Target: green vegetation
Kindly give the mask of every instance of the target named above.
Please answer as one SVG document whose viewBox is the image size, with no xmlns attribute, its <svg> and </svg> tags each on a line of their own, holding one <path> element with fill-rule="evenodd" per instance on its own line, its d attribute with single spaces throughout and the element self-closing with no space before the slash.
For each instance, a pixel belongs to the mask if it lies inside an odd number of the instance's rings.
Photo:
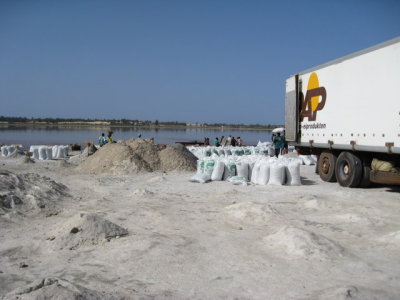
<svg viewBox="0 0 400 300">
<path fill-rule="evenodd" d="M 251 129 L 257 129 L 270 130 L 274 128 L 282 126 L 283 125 L 275 125 L 267 124 L 269 125 L 253 124 L 236 124 L 214 123 L 189 123 L 173 121 L 161 121 L 157 120 L 153 121 L 147 120 L 142 121 L 140 120 L 116 119 L 92 119 L 70 118 L 38 118 L 16 117 L 12 117 L 0 116 L 0 124 L 33 126 L 37 125 L 60 126 L 103 126 L 126 127 L 182 127 L 195 128 L 199 127 L 204 128 L 219 128 L 223 127 L 228 128 Z"/>
</svg>

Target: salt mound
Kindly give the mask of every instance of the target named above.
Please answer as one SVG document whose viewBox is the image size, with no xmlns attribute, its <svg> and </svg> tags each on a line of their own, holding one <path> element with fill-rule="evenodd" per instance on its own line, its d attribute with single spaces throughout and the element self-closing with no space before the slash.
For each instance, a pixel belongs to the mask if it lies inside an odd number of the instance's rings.
<svg viewBox="0 0 400 300">
<path fill-rule="evenodd" d="M 80 300 L 88 299 L 123 299 L 123 297 L 117 297 L 114 295 L 107 295 L 96 291 L 90 290 L 84 287 L 70 282 L 66 280 L 54 277 L 47 278 L 41 279 L 35 281 L 31 284 L 26 287 L 19 288 L 7 294 L 4 298 L 5 300 L 16 299 L 25 300 L 32 299 L 82 299 Z"/>
<path fill-rule="evenodd" d="M 161 162 L 161 169 L 164 171 L 171 171 L 175 170 L 186 171 L 195 171 L 197 167 L 197 157 L 185 147 L 179 144 L 173 147 L 169 145 L 159 153 L 160 158 Z"/>
<path fill-rule="evenodd" d="M 136 173 L 143 171 L 149 172 L 159 170 L 169 171 L 172 170 L 183 170 L 194 171 L 196 167 L 197 158 L 185 148 L 173 147 L 167 146 L 165 150 L 160 150 L 151 140 L 145 139 L 136 139 L 134 140 L 123 141 L 112 144 L 107 144 L 99 149 L 96 153 L 89 157 L 79 165 L 78 169 L 88 172 L 97 174 L 102 173 L 121 175 L 123 174 Z"/>
<path fill-rule="evenodd" d="M 230 216 L 236 219 L 247 223 L 258 224 L 268 224 L 272 218 L 279 214 L 271 205 L 249 202 L 241 202 L 243 203 L 238 203 L 230 205 L 225 208 L 226 213 Z"/>
<path fill-rule="evenodd" d="M 61 249 L 68 249 L 73 250 L 83 246 L 90 246 L 104 243 L 113 238 L 124 236 L 128 234 L 127 230 L 111 222 L 96 214 L 86 214 L 82 213 L 70 219 L 63 225 L 56 230 L 53 235 L 55 237 L 56 245 Z"/>
<path fill-rule="evenodd" d="M 289 226 L 284 226 L 279 231 L 264 238 L 263 241 L 267 247 L 279 250 L 280 254 L 284 253 L 285 257 L 300 258 L 331 259 L 343 256 L 344 251 L 343 247 L 321 235 L 302 229 Z"/>
<path fill-rule="evenodd" d="M 67 187 L 50 179 L 50 178 L 41 176 L 37 174 L 31 173 L 21 175 L 17 175 L 8 171 L 0 171 L 0 209 L 6 212 L 15 210 L 26 213 L 38 212 L 44 210 L 51 210 L 55 208 L 59 200 L 65 197 L 69 196 L 67 192 Z"/>
<path fill-rule="evenodd" d="M 322 290 L 315 292 L 305 299 L 328 300 L 344 300 L 348 299 L 361 300 L 369 300 L 392 299 L 398 299 L 398 296 L 393 295 L 389 295 L 386 291 L 380 290 L 375 290 L 368 288 L 364 287 L 348 286 L 341 286 L 339 287 L 334 287 Z"/>
</svg>

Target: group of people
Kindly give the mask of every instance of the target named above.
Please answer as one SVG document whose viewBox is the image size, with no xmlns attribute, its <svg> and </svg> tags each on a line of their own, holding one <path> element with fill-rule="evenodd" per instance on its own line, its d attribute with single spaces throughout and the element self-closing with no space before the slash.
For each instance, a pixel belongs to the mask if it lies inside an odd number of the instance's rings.
<svg viewBox="0 0 400 300">
<path fill-rule="evenodd" d="M 113 132 L 111 131 L 109 131 L 107 136 L 106 138 L 104 133 L 102 133 L 98 140 L 99 142 L 99 146 L 101 147 L 108 143 L 115 143 L 115 142 L 112 137 Z"/>
<path fill-rule="evenodd" d="M 218 147 L 219 146 L 243 146 L 243 143 L 241 138 L 239 137 L 235 138 L 230 135 L 227 139 L 223 136 L 220 138 L 216 137 L 213 142 L 213 145 Z M 206 146 L 210 145 L 210 143 L 209 138 L 206 137 L 204 141 L 204 145 Z"/>
</svg>

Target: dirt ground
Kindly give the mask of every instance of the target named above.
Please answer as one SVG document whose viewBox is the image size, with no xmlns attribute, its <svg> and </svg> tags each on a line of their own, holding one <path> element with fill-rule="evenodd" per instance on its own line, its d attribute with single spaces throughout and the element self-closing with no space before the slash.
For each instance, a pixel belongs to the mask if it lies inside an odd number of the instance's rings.
<svg viewBox="0 0 400 300">
<path fill-rule="evenodd" d="M 166 299 L 400 299 L 400 188 L 378 186 L 366 189 L 341 188 L 338 184 L 322 182 L 314 172 L 314 166 L 301 166 L 302 186 L 277 186 L 233 185 L 229 182 L 193 183 L 189 181 L 194 172 L 146 172 L 130 175 L 93 175 L 83 173 L 70 164 L 57 161 L 20 164 L 14 159 L 0 159 L 0 169 L 3 173 L 2 193 L 14 191 L 23 204 L 0 210 L 0 297 L 15 299 L 35 299 L 42 295 L 57 296 L 68 290 L 84 299 Z M 76 220 L 88 214 L 96 216 L 81 223 Z M 60 283 L 51 285 L 54 280 L 42 281 L 46 278 L 56 278 Z M 43 280 L 32 288 L 32 282 Z M 6 183 L 4 178 L 9 178 L 11 183 Z"/>
</svg>

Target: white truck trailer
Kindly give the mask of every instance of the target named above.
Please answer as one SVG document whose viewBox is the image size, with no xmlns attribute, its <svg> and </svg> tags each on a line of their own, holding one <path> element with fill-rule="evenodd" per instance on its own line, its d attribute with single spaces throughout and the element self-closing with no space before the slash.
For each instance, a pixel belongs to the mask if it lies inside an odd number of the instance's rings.
<svg viewBox="0 0 400 300">
<path fill-rule="evenodd" d="M 332 182 L 338 181 L 340 185 L 348 187 L 368 186 L 370 181 L 374 182 L 392 184 L 400 184 L 400 173 L 396 171 L 396 167 L 400 167 L 400 37 L 291 76 L 286 82 L 285 119 L 286 140 L 297 147 L 299 152 L 305 154 L 312 153 L 318 156 L 317 170 L 322 180 Z M 386 172 L 370 169 L 373 158 L 393 163 L 392 171 Z"/>
</svg>

